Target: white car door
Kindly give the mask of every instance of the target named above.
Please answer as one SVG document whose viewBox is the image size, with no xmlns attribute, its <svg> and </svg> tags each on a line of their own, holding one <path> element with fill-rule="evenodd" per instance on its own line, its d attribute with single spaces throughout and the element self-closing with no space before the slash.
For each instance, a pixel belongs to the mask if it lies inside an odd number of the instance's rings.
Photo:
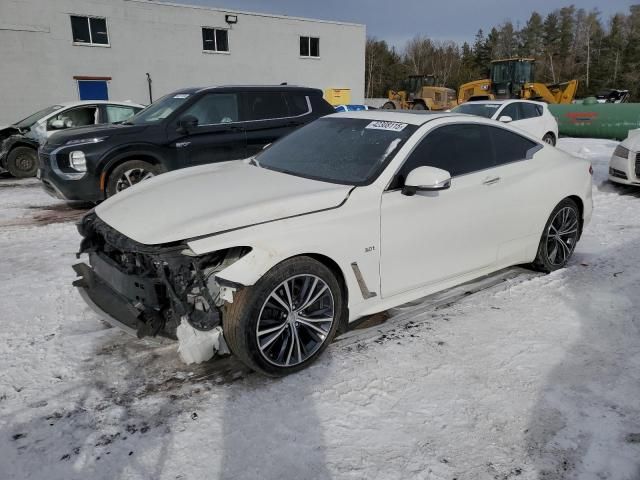
<svg viewBox="0 0 640 480">
<path fill-rule="evenodd" d="M 505 128 L 487 126 L 493 143 L 496 159 L 496 166 L 492 171 L 497 179 L 490 190 L 490 200 L 493 206 L 493 224 L 487 228 L 492 228 L 497 232 L 498 261 L 501 265 L 527 262 L 527 252 L 532 242 L 537 245 L 541 232 L 532 222 L 532 218 L 539 218 L 540 193 L 544 188 L 546 171 L 538 165 L 535 159 L 535 154 L 543 148 L 541 144 L 524 137 Z"/>
<path fill-rule="evenodd" d="M 495 264 L 500 236 L 494 223 L 497 219 L 495 195 L 491 191 L 496 181 L 492 144 L 485 124 L 447 124 L 429 132 L 409 156 L 382 197 L 381 206 L 381 253 L 380 266 L 382 298 L 458 276 Z M 451 188 L 437 192 L 419 192 L 412 196 L 403 195 L 401 188 L 408 173 L 415 168 L 424 165 L 435 166 L 449 171 L 452 175 Z"/>
</svg>

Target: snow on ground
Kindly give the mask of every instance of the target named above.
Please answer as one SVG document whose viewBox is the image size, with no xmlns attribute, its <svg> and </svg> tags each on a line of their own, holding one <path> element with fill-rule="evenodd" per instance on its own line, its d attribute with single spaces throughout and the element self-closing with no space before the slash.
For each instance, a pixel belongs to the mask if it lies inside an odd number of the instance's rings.
<svg viewBox="0 0 640 480">
<path fill-rule="evenodd" d="M 545 277 L 515 268 L 468 288 L 476 292 L 447 302 L 447 294 L 388 312 L 382 324 L 343 335 L 309 370 L 275 381 L 248 372 L 231 357 L 192 367 L 180 364 L 173 346 L 152 346 L 105 327 L 83 303 L 71 285 L 78 237 L 72 221 L 82 213 L 47 197 L 34 182 L 0 181 L 0 479 L 328 479 L 640 479 L 640 271 L 640 192 L 605 183 L 608 159 L 616 145 L 614 141 L 561 139 L 559 147 L 590 159 L 594 165 L 594 215 L 568 268 Z"/>
</svg>

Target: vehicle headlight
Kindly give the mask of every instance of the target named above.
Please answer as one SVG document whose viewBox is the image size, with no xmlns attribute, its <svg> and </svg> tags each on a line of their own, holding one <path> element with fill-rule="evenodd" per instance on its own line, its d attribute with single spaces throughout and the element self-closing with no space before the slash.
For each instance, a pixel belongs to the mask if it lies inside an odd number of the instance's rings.
<svg viewBox="0 0 640 480">
<path fill-rule="evenodd" d="M 69 163 L 71 167 L 77 171 L 82 172 L 87 172 L 86 159 L 84 153 L 81 151 L 72 151 L 69 155 Z"/>
<path fill-rule="evenodd" d="M 99 143 L 107 139 L 107 135 L 102 137 L 97 137 L 80 139 L 70 140 L 64 144 L 66 146 L 85 144 L 88 144 Z"/>
<path fill-rule="evenodd" d="M 615 156 L 623 158 L 628 158 L 630 151 L 625 147 L 621 145 L 618 145 L 615 150 L 613 154 Z"/>
</svg>

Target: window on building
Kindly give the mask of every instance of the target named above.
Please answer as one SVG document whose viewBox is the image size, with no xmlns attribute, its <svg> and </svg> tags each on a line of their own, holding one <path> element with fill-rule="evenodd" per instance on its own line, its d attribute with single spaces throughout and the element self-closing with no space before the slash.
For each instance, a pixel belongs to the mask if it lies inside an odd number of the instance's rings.
<svg viewBox="0 0 640 480">
<path fill-rule="evenodd" d="M 74 43 L 93 45 L 109 45 L 108 33 L 107 28 L 106 19 L 102 17 L 97 17 L 79 16 L 71 15 L 71 24 L 73 40 Z"/>
<path fill-rule="evenodd" d="M 224 29 L 202 27 L 203 49 L 204 51 L 227 52 L 229 51 L 228 36 L 228 30 Z"/>
<path fill-rule="evenodd" d="M 320 57 L 320 52 L 319 43 L 320 39 L 316 37 L 300 36 L 300 56 L 305 57 Z"/>
</svg>

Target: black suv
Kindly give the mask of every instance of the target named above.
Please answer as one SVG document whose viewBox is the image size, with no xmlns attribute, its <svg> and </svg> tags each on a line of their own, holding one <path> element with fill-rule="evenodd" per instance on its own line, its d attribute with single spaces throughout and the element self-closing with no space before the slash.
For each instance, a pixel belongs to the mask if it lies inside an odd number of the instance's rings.
<svg viewBox="0 0 640 480">
<path fill-rule="evenodd" d="M 250 157 L 272 142 L 314 119 L 336 111 L 322 97 L 322 90 L 289 86 L 227 86 L 219 87 L 185 89 L 169 94 L 151 105 L 127 121 L 120 124 L 79 128 L 54 134 L 39 150 L 40 168 L 38 174 L 47 192 L 61 199 L 98 202 L 140 181 L 166 171 L 185 167 Z"/>
</svg>

